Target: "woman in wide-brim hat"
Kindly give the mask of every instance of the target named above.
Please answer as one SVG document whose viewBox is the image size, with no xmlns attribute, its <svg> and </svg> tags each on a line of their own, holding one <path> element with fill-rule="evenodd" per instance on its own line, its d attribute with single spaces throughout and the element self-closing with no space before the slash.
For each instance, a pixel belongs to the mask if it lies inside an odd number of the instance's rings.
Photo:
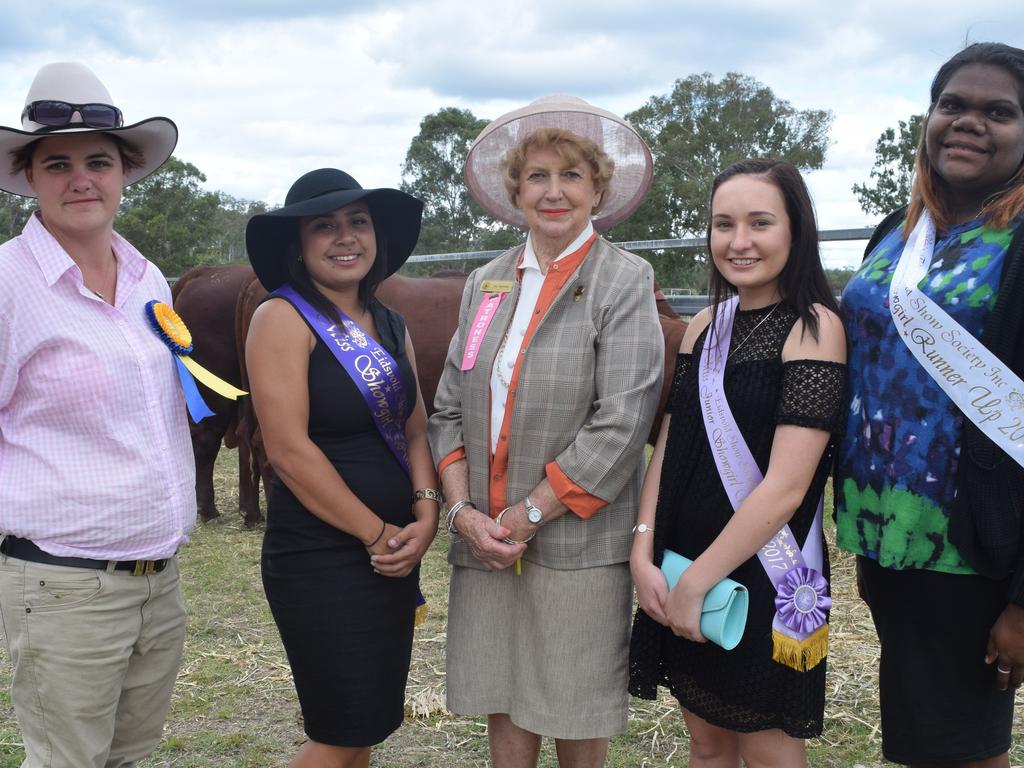
<svg viewBox="0 0 1024 768">
<path fill-rule="evenodd" d="M 0 537 L 0 603 L 13 665 L 12 700 L 23 735 L 27 765 L 44 765 L 57 757 L 67 765 L 133 764 L 157 747 L 181 657 L 185 623 L 175 553 L 186 540 L 195 520 L 194 468 L 188 423 L 174 358 L 147 315 L 147 306 L 172 300 L 161 271 L 113 230 L 123 188 L 149 175 L 168 159 L 178 138 L 174 123 L 161 116 L 126 125 L 121 111 L 97 76 L 80 63 L 56 63 L 43 66 L 31 84 L 18 128 L 0 128 L 0 188 L 38 201 L 21 234 L 0 247 Z"/>
<path fill-rule="evenodd" d="M 572 96 L 548 96 L 498 119 L 485 128 L 469 152 L 465 178 L 476 200 L 496 218 L 527 230 L 527 241 L 472 273 L 465 287 L 458 331 L 452 341 L 430 423 L 430 437 L 446 496 L 453 568 L 449 606 L 447 695 L 449 708 L 461 714 L 487 715 L 492 757 L 501 766 L 535 766 L 542 735 L 554 737 L 562 765 L 602 766 L 610 736 L 626 731 L 628 645 L 631 584 L 628 562 L 643 470 L 643 448 L 656 408 L 663 375 L 663 343 L 655 305 L 652 267 L 645 261 L 600 239 L 596 231 L 623 220 L 642 202 L 652 177 L 651 155 L 637 132 L 620 118 Z"/>
<path fill-rule="evenodd" d="M 251 264 L 271 296 L 255 311 L 246 344 L 246 358 L 254 405 L 276 479 L 271 489 L 262 557 L 262 583 L 289 658 L 308 740 L 292 761 L 291 766 L 368 766 L 371 747 L 383 741 L 403 721 L 405 684 L 410 662 L 419 562 L 436 533 L 439 495 L 426 436 L 426 415 L 416 378 L 414 352 L 402 317 L 373 299 L 376 286 L 404 263 L 417 243 L 423 204 L 405 193 L 390 189 L 365 189 L 341 170 L 321 169 L 307 173 L 292 185 L 282 209 L 254 217 L 247 226 L 246 241 Z"/>
</svg>

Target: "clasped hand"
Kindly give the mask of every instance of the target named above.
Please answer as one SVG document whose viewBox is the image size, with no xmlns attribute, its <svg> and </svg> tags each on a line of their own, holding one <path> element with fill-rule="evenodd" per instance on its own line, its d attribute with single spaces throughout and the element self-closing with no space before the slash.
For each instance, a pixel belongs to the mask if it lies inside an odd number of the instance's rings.
<svg viewBox="0 0 1024 768">
<path fill-rule="evenodd" d="M 520 558 L 526 549 L 526 544 L 508 544 L 503 540 L 510 537 L 511 531 L 474 508 L 466 507 L 456 515 L 455 526 L 462 538 L 468 545 L 473 556 L 489 570 L 502 570 L 507 568 Z"/>
<path fill-rule="evenodd" d="M 426 521 L 416 521 L 403 527 L 386 524 L 383 535 L 369 550 L 373 567 L 376 572 L 389 577 L 403 577 L 409 574 L 421 560 L 429 546 L 436 531 L 436 525 Z"/>
<path fill-rule="evenodd" d="M 694 642 L 705 643 L 706 639 L 700 629 L 700 621 L 706 590 L 699 589 L 693 586 L 691 580 L 687 579 L 688 573 L 684 573 L 680 578 L 675 587 L 669 592 L 666 607 L 666 614 L 669 626 L 674 634 Z"/>
</svg>

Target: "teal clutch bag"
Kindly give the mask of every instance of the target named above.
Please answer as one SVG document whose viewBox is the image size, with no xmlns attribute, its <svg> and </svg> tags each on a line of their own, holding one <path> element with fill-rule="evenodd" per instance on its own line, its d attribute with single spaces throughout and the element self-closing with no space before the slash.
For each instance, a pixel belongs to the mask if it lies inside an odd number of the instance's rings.
<svg viewBox="0 0 1024 768">
<path fill-rule="evenodd" d="M 748 613 L 749 595 L 745 587 L 732 579 L 724 578 L 715 585 L 705 596 L 701 614 L 700 629 L 704 637 L 726 650 L 731 650 L 737 646 L 742 638 Z M 665 549 L 661 570 L 665 577 L 670 590 L 675 586 L 683 572 L 691 565 L 692 561 L 670 550 Z"/>
</svg>

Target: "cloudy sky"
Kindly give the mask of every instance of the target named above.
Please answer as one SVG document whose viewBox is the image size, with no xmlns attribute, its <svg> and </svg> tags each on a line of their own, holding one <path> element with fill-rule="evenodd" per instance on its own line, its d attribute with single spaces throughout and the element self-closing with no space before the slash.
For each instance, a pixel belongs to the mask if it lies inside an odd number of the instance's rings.
<svg viewBox="0 0 1024 768">
<path fill-rule="evenodd" d="M 1018 0 L 816 2 L 784 0 L 636 0 L 497 3 L 490 0 L 145 0 L 46 0 L 5 4 L 0 32 L 0 125 L 17 126 L 27 89 L 38 67 L 53 60 L 78 60 L 97 71 L 130 122 L 157 114 L 174 118 L 181 134 L 176 154 L 205 172 L 209 187 L 239 197 L 280 203 L 292 181 L 307 170 L 328 165 L 347 169 L 365 186 L 398 186 L 404 154 L 423 116 L 450 105 L 469 109 L 480 118 L 492 118 L 550 92 L 567 92 L 621 114 L 670 91 L 673 81 L 694 73 L 738 71 L 758 79 L 797 108 L 829 108 L 835 116 L 825 167 L 809 176 L 823 230 L 872 224 L 859 208 L 849 187 L 868 178 L 879 132 L 927 106 L 928 83 L 939 65 L 967 42 L 990 40 L 1024 44 L 1024 20 Z M 830 249 L 830 267 L 857 260 L 854 249 Z"/>
</svg>

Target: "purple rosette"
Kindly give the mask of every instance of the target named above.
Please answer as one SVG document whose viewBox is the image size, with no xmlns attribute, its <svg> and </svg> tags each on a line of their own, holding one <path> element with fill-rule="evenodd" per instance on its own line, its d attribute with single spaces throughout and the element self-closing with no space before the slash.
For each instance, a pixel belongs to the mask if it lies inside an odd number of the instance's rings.
<svg viewBox="0 0 1024 768">
<path fill-rule="evenodd" d="M 824 577 L 815 569 L 804 567 L 798 567 L 789 572 L 778 584 L 775 600 L 778 619 L 788 628 L 805 637 L 810 635 L 826 623 L 826 611 L 832 607 L 832 601 L 828 594 L 828 584 Z"/>
</svg>

